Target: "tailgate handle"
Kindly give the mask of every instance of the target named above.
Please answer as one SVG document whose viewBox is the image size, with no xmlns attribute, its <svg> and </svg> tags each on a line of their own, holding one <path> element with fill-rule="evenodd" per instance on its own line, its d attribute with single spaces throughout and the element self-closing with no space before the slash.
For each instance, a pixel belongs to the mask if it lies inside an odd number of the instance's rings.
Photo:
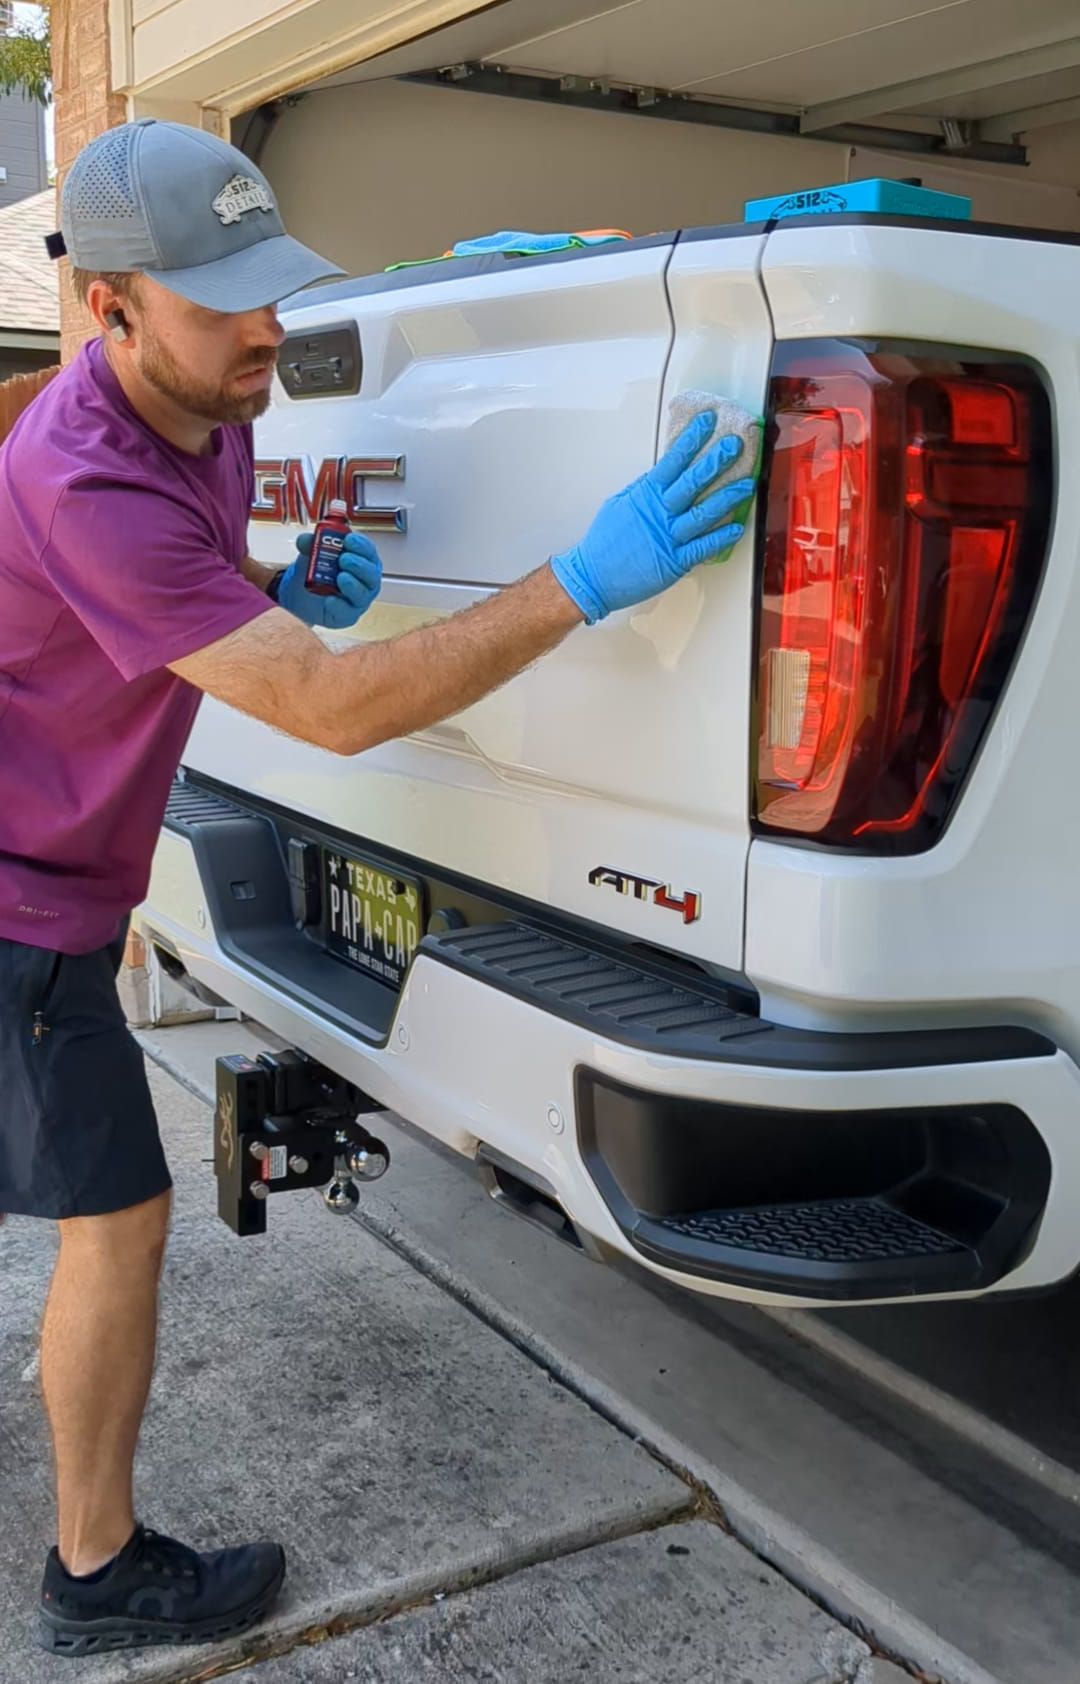
<svg viewBox="0 0 1080 1684">
<path fill-rule="evenodd" d="M 363 361 L 357 324 L 351 321 L 329 325 L 323 329 L 300 331 L 287 335 L 278 352 L 278 373 L 286 393 L 293 399 L 321 398 L 330 395 L 354 395 L 359 392 L 362 378 Z"/>
</svg>

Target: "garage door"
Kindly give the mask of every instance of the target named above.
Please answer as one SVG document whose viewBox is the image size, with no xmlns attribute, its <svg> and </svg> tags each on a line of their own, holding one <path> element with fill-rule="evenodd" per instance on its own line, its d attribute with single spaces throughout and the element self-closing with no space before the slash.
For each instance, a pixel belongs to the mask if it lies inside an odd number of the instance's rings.
<svg viewBox="0 0 1080 1684">
<path fill-rule="evenodd" d="M 503 4 L 345 72 L 321 86 L 398 75 L 441 78 L 468 91 L 500 93 L 588 107 L 604 106 L 659 117 L 881 146 L 888 150 L 1023 165 L 1026 140 L 1043 129 L 1069 127 L 1080 137 L 1080 11 L 1073 0 L 858 0 L 772 0 L 742 8 L 706 0 L 634 0 L 598 9 L 595 0 L 504 0 Z M 1080 178 L 1080 144 L 1072 160 Z"/>
</svg>

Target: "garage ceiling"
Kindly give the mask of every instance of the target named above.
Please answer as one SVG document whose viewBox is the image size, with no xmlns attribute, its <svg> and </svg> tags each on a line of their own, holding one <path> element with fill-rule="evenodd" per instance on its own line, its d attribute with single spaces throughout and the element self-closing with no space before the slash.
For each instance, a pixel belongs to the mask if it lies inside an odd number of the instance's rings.
<svg viewBox="0 0 1080 1684">
<path fill-rule="evenodd" d="M 785 114 L 815 136 L 866 124 L 935 132 L 946 118 L 949 148 L 961 151 L 983 141 L 1002 143 L 1037 127 L 1080 119 L 1080 6 L 1076 0 L 757 0 L 741 7 L 728 0 L 629 0 L 605 5 L 599 0 L 499 0 L 471 18 L 326 80 L 323 87 L 466 65 L 507 68 L 556 79 L 576 78 L 624 87 L 666 90 L 714 104 Z"/>
</svg>

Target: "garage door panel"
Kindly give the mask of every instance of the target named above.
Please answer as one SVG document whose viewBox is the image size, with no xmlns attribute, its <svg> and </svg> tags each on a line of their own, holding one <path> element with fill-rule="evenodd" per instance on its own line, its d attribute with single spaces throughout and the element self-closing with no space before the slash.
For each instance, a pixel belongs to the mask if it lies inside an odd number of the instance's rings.
<svg viewBox="0 0 1080 1684">
<path fill-rule="evenodd" d="M 1075 0 L 1039 0 L 1038 7 L 1024 6 L 1016 0 L 964 0 L 959 4 L 832 41 L 724 75 L 700 75 L 686 85 L 695 91 L 735 99 L 752 91 L 757 98 L 802 107 L 972 64 L 973 58 L 988 59 L 1044 46 L 1076 35 L 1080 13 Z"/>
<path fill-rule="evenodd" d="M 480 61 L 519 63 L 521 44 L 560 30 L 595 12 L 597 0 L 507 0 L 506 4 L 490 9 L 364 63 L 358 64 L 320 82 L 320 87 L 332 87 L 424 71 L 454 63 Z M 172 0 L 152 0 L 158 4 L 168 4 Z"/>
<path fill-rule="evenodd" d="M 850 35 L 857 14 L 859 30 L 878 28 L 921 9 L 917 0 L 850 0 L 771 0 L 767 7 L 719 5 L 716 0 L 637 0 L 579 24 L 520 44 L 515 61 L 532 69 L 610 76 L 620 80 L 676 88 L 707 76 L 752 73 L 775 54 L 781 42 L 785 56 L 821 42 Z"/>
<path fill-rule="evenodd" d="M 1076 32 L 1079 13 L 1074 0 L 952 0 L 862 0 L 856 9 L 849 0 L 771 0 L 768 6 L 739 10 L 707 0 L 638 0 L 506 48 L 506 55 L 524 67 L 552 72 L 608 75 L 616 79 L 800 107 L 869 87 L 882 86 L 970 62 L 974 45 L 983 58 L 1045 45 Z"/>
</svg>

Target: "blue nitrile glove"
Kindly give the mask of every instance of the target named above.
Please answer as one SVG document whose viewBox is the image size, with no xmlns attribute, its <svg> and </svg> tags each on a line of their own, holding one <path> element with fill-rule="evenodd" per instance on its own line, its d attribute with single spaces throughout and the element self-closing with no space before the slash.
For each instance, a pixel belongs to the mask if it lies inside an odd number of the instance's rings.
<svg viewBox="0 0 1080 1684">
<path fill-rule="evenodd" d="M 572 549 L 551 559 L 555 576 L 591 625 L 617 609 L 634 606 L 661 592 L 698 565 L 719 555 L 743 537 L 744 525 L 728 518 L 754 495 L 754 478 L 741 479 L 695 501 L 739 456 L 743 442 L 732 434 L 701 450 L 717 425 L 714 412 L 697 415 L 652 469 L 604 503 L 584 539 Z"/>
<path fill-rule="evenodd" d="M 298 558 L 283 573 L 276 594 L 278 604 L 309 625 L 342 630 L 354 625 L 375 600 L 381 587 L 382 565 L 375 545 L 364 535 L 352 531 L 346 536 L 337 579 L 338 596 L 321 595 L 307 590 L 305 580 L 313 539 L 313 533 L 302 533 L 297 540 Z"/>
</svg>

